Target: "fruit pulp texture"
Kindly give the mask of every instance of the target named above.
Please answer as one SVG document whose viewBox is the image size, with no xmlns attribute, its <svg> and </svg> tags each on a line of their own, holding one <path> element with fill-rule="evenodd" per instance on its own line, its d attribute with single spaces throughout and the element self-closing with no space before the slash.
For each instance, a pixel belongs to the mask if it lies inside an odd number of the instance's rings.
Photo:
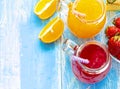
<svg viewBox="0 0 120 89">
<path fill-rule="evenodd" d="M 86 21 L 97 21 L 95 22 L 89 22 L 91 23 L 81 21 L 81 20 L 76 17 L 74 13 L 73 15 L 72 8 L 73 5 L 70 5 L 68 15 L 68 25 L 72 33 L 79 38 L 90 38 L 94 36 L 101 31 L 105 23 L 106 19 L 105 12 L 103 15 L 104 10 L 103 12 L 103 7 L 99 1 L 97 0 L 78 0 L 78 1 L 75 7 L 75 10 L 86 15 L 87 16 L 83 19 Z"/>
<path fill-rule="evenodd" d="M 102 66 L 106 61 L 107 56 L 106 53 L 103 48 L 99 47 L 98 45 L 92 44 L 90 45 L 89 45 L 83 48 L 83 49 L 79 54 L 79 56 L 83 58 L 88 59 L 90 63 L 88 64 L 86 64 L 84 65 L 90 68 L 98 68 Z"/>
<path fill-rule="evenodd" d="M 52 42 L 58 39 L 62 34 L 64 30 L 64 24 L 62 20 L 58 17 L 57 17 L 53 19 L 42 29 L 42 30 L 39 35 L 39 37 L 43 42 L 48 43 Z"/>
<path fill-rule="evenodd" d="M 55 0 L 40 0 L 36 6 L 35 11 L 36 14 L 42 19 L 46 19 L 53 15 L 56 9 L 57 1 Z"/>
<path fill-rule="evenodd" d="M 81 64 L 89 68 L 94 69 L 99 68 L 106 63 L 107 56 L 106 53 L 103 48 L 97 45 L 93 44 L 88 44 L 90 45 L 85 46 L 79 54 L 80 57 L 84 58 L 89 60 L 89 63 L 87 64 Z M 86 72 L 80 65 L 78 61 L 72 61 L 72 68 L 73 72 L 78 79 L 83 82 L 92 84 L 93 83 L 97 82 L 103 79 L 108 72 L 110 68 L 110 64 L 109 66 L 106 70 L 99 74 L 93 73 L 94 74 L 90 74 L 87 70 Z"/>
<path fill-rule="evenodd" d="M 76 8 L 76 11 L 83 13 L 86 15 L 86 18 L 84 19 L 89 20 L 96 20 L 99 16 L 100 18 L 100 16 L 102 13 L 102 8 L 100 2 L 99 2 L 96 0 L 78 0 L 78 1 L 75 8 Z M 91 12 L 92 12 L 92 13 L 91 14 Z"/>
</svg>

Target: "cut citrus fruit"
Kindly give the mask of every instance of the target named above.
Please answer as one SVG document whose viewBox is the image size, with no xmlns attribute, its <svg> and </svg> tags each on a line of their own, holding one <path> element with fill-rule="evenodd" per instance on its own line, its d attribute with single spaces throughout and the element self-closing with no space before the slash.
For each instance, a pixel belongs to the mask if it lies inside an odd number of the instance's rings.
<svg viewBox="0 0 120 89">
<path fill-rule="evenodd" d="M 36 5 L 34 9 L 34 13 L 41 19 L 46 19 L 52 16 L 56 10 L 57 2 L 57 0 L 40 0 Z"/>
<path fill-rule="evenodd" d="M 50 21 L 41 31 L 39 35 L 39 39 L 45 43 L 50 43 L 56 41 L 62 34 L 64 30 L 64 24 L 62 20 L 58 17 L 56 17 Z"/>
</svg>

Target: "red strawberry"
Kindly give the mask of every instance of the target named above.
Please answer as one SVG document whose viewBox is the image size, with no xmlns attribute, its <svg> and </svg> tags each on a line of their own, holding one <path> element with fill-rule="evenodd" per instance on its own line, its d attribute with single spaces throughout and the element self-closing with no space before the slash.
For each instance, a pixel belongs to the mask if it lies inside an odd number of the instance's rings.
<svg viewBox="0 0 120 89">
<path fill-rule="evenodd" d="M 115 18 L 113 22 L 113 23 L 116 27 L 120 28 L 120 17 L 116 18 Z"/>
<path fill-rule="evenodd" d="M 108 28 L 107 26 L 106 32 L 106 36 L 109 38 L 116 35 L 116 34 L 120 34 L 120 29 L 115 26 L 109 26 Z"/>
<path fill-rule="evenodd" d="M 120 53 L 117 57 L 120 61 Z"/>
<path fill-rule="evenodd" d="M 120 53 L 120 35 L 116 35 L 118 36 L 111 37 L 108 41 L 108 49 L 113 56 L 117 57 Z"/>
</svg>

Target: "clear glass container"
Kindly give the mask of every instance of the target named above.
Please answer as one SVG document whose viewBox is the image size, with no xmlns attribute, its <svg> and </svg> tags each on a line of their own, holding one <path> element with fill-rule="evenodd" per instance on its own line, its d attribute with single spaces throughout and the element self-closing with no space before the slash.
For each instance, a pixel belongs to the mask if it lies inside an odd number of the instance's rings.
<svg viewBox="0 0 120 89">
<path fill-rule="evenodd" d="M 102 29 L 103 28 L 106 21 L 106 8 L 103 0 L 74 0 L 74 2 L 71 1 L 73 0 L 65 1 L 61 0 L 61 12 L 60 12 L 62 16 L 64 21 L 66 21 L 67 25 L 68 26 L 70 31 L 78 38 L 91 38 L 97 35 Z M 68 18 L 67 19 L 67 20 L 64 19 Z"/>
<path fill-rule="evenodd" d="M 83 63 L 78 60 L 73 60 L 71 56 L 71 61 L 72 70 L 76 78 L 81 81 L 85 83 L 87 83 L 92 84 L 100 81 L 106 76 L 109 71 L 111 67 L 111 60 L 107 47 L 103 44 L 99 42 L 94 40 L 88 41 L 79 46 L 80 45 L 78 45 L 74 42 L 70 40 L 66 39 L 68 40 L 65 40 L 63 45 L 63 49 L 65 52 L 65 53 L 69 54 L 69 56 L 75 55 L 74 56 L 89 60 L 89 63 L 87 64 Z"/>
</svg>

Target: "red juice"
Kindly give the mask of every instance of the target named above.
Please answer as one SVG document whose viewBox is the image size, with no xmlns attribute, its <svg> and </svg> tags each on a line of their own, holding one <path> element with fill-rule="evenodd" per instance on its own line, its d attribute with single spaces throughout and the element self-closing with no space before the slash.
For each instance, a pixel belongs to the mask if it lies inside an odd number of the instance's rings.
<svg viewBox="0 0 120 89">
<path fill-rule="evenodd" d="M 103 45 L 98 43 L 99 42 L 91 42 L 87 44 L 81 47 L 80 47 L 76 50 L 77 52 L 76 51 L 75 55 L 85 59 L 88 59 L 89 61 L 89 63 L 87 64 L 80 63 L 77 61 L 73 61 L 72 59 L 72 68 L 73 72 L 78 79 L 83 82 L 92 84 L 93 83 L 97 82 L 103 79 L 106 75 L 110 69 L 111 63 L 111 62 L 108 51 L 107 50 Z"/>
<path fill-rule="evenodd" d="M 84 58 L 89 60 L 89 64 L 83 64 L 90 68 L 98 68 L 102 66 L 106 61 L 107 57 L 106 53 L 103 48 L 102 48 L 99 46 L 95 44 L 91 44 L 89 45 L 88 45 L 82 49 L 83 50 L 79 53 L 79 57 Z"/>
</svg>

